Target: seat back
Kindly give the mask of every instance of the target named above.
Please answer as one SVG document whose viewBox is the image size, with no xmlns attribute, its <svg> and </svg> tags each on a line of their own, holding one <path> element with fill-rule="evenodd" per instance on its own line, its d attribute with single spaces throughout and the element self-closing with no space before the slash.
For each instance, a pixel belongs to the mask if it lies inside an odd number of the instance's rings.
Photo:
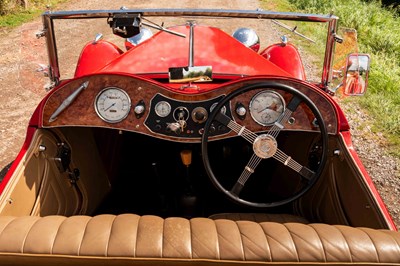
<svg viewBox="0 0 400 266">
<path fill-rule="evenodd" d="M 195 218 L 190 220 L 182 218 L 170 218 L 164 219 L 154 216 L 140 216 L 132 214 L 123 215 L 73 216 L 68 218 L 62 216 L 32 217 L 14 217 L 4 216 L 0 217 L 0 265 L 49 265 L 69 263 L 76 265 L 148 265 L 153 263 L 167 265 L 205 265 L 210 264 L 235 265 L 242 263 L 258 265 L 275 263 L 292 264 L 300 263 L 317 265 L 329 263 L 330 265 L 343 264 L 373 265 L 382 264 L 400 265 L 400 233 L 392 231 L 320 224 L 287 223 L 240 221 L 233 221 L 224 219 L 214 220 L 206 218 Z"/>
</svg>

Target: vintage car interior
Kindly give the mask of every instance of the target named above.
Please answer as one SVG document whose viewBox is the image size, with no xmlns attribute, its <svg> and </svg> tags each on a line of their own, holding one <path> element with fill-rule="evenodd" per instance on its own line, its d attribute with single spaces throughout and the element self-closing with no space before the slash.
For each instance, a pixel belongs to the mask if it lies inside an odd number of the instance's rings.
<svg viewBox="0 0 400 266">
<path fill-rule="evenodd" d="M 60 80 L 52 20 L 89 17 L 107 17 L 114 33 L 128 39 L 140 34 L 145 36 L 146 30 L 130 26 L 154 15 L 177 16 L 237 16 L 242 17 L 314 20 L 328 24 L 328 29 L 336 29 L 337 17 L 331 16 L 285 14 L 263 11 L 218 11 L 152 10 L 146 11 L 125 10 L 102 13 L 94 11 L 45 13 L 43 17 L 51 67 L 50 77 L 55 85 L 39 105 L 32 117 L 24 146 L 0 187 L 0 265 L 64 265 L 68 264 L 81 265 L 185 265 L 290 264 L 315 265 L 400 265 L 400 236 L 380 197 L 352 147 L 348 123 L 342 111 L 325 86 L 331 77 L 329 73 L 335 39 L 328 32 L 325 71 L 321 83 L 308 82 L 301 64 L 291 55 L 288 69 L 280 60 L 274 61 L 274 53 L 286 46 L 280 44 L 261 55 L 218 28 L 191 23 L 162 29 L 142 43 L 129 42 L 130 48 L 124 52 L 110 42 L 98 39 L 85 45 L 80 55 L 73 78 Z M 161 43 L 173 43 L 159 48 Z"/>
</svg>

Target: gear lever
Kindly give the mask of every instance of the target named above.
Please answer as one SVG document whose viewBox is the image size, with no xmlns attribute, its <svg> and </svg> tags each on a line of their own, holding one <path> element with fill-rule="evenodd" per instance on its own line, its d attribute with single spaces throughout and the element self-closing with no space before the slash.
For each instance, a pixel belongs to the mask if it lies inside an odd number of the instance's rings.
<svg viewBox="0 0 400 266">
<path fill-rule="evenodd" d="M 192 160 L 192 151 L 190 150 L 184 150 L 180 152 L 181 158 L 183 165 L 184 165 L 188 168 L 191 164 Z"/>
<path fill-rule="evenodd" d="M 181 198 L 181 202 L 183 214 L 184 216 L 189 218 L 194 216 L 197 203 L 197 198 L 194 192 L 190 175 L 189 168 L 192 162 L 192 151 L 190 150 L 184 150 L 180 152 L 182 162 L 186 167 L 186 185 L 185 192 L 182 196 Z"/>
<path fill-rule="evenodd" d="M 189 166 L 191 165 L 192 159 L 192 151 L 190 150 L 182 150 L 180 153 L 182 162 L 186 167 L 186 181 L 187 185 L 188 193 L 192 193 L 193 191 L 192 184 L 189 171 Z"/>
</svg>

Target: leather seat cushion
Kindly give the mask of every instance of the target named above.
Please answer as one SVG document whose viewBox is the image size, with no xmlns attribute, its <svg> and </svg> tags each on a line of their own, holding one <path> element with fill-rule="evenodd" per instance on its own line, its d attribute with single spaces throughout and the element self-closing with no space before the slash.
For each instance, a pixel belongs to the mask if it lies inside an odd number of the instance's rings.
<svg viewBox="0 0 400 266">
<path fill-rule="evenodd" d="M 140 216 L 132 214 L 123 215 L 73 216 L 68 218 L 60 216 L 34 217 L 14 217 L 4 216 L 0 217 L 0 265 L 30 262 L 35 261 L 39 265 L 53 258 L 53 262 L 73 260 L 74 265 L 87 265 L 88 261 L 94 261 L 98 264 L 102 260 L 119 265 L 150 264 L 151 261 L 162 261 L 164 265 L 195 264 L 199 265 L 220 263 L 224 265 L 230 265 L 240 263 L 252 264 L 276 262 L 298 263 L 299 262 L 317 265 L 328 262 L 333 264 L 342 262 L 366 265 L 377 263 L 400 265 L 400 233 L 387 230 L 377 230 L 365 228 L 355 228 L 337 225 L 292 223 L 237 221 L 222 219 L 195 218 L 190 220 L 182 218 L 170 218 L 164 219 L 154 216 Z"/>
<path fill-rule="evenodd" d="M 289 223 L 298 223 L 309 224 L 308 220 L 302 217 L 294 215 L 288 214 L 279 214 L 259 213 L 220 213 L 209 216 L 209 218 L 214 220 L 221 219 L 226 219 L 234 221 L 253 221 L 259 223 L 264 222 Z"/>
</svg>

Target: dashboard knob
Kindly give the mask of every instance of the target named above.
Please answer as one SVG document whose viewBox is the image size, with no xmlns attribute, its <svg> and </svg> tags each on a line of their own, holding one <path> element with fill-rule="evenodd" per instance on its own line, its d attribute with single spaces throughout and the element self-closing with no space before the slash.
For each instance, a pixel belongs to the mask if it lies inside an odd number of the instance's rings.
<svg viewBox="0 0 400 266">
<path fill-rule="evenodd" d="M 144 113 L 145 109 L 146 108 L 142 105 L 138 105 L 136 106 L 135 106 L 134 110 L 135 114 L 139 115 Z"/>
<path fill-rule="evenodd" d="M 216 129 L 215 125 L 213 124 L 212 123 L 209 129 L 209 133 L 211 133 L 211 134 L 215 133 Z"/>
<path fill-rule="evenodd" d="M 240 116 L 242 117 L 246 115 L 246 111 L 247 112 L 245 107 L 243 106 L 238 106 L 236 109 L 236 113 Z"/>
<path fill-rule="evenodd" d="M 195 119 L 199 121 L 203 121 L 205 117 L 205 114 L 202 112 L 196 112 L 195 115 Z"/>
<path fill-rule="evenodd" d="M 192 112 L 192 117 L 193 121 L 200 124 L 200 123 L 204 123 L 207 119 L 208 117 L 208 113 L 206 109 L 202 107 L 196 107 Z"/>
<path fill-rule="evenodd" d="M 162 128 L 162 126 L 158 124 L 156 126 L 155 124 L 155 129 L 156 131 L 160 131 Z"/>
<path fill-rule="evenodd" d="M 140 118 L 144 115 L 145 111 L 146 107 L 145 109 L 145 104 L 143 100 L 141 100 L 135 105 L 134 110 L 134 111 L 136 118 L 140 119 L 138 118 Z"/>
</svg>

